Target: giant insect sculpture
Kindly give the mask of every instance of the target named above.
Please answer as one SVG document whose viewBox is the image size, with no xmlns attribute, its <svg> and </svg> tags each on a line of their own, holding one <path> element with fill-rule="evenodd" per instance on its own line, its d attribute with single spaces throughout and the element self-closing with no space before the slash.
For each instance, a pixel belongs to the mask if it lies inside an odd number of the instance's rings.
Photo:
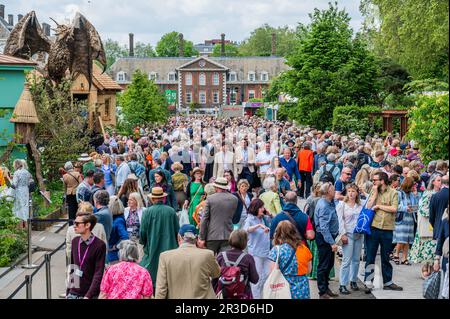
<svg viewBox="0 0 450 319">
<path fill-rule="evenodd" d="M 36 54 L 48 53 L 47 65 L 40 71 L 56 83 L 60 83 L 65 76 L 68 69 L 73 77 L 83 73 L 89 83 L 90 87 L 92 83 L 93 61 L 96 60 L 106 69 L 106 56 L 101 38 L 94 27 L 81 13 L 77 13 L 73 22 L 69 25 L 61 25 L 56 22 L 57 26 L 55 30 L 55 42 L 46 36 L 37 19 L 35 12 L 31 11 L 25 16 L 20 21 L 13 29 L 6 43 L 4 54 L 29 60 Z"/>
</svg>

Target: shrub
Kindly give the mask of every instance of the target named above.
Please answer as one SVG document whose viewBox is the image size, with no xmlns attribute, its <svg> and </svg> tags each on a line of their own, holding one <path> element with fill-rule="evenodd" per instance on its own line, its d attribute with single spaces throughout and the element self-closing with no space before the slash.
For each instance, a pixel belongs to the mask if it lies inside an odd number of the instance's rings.
<svg viewBox="0 0 450 319">
<path fill-rule="evenodd" d="M 4 199 L 5 198 L 0 198 L 0 267 L 7 266 L 26 250 L 26 233 L 22 230 L 17 228 L 18 224 L 20 220 L 13 215 L 12 210 L 13 203 Z"/>
<path fill-rule="evenodd" d="M 426 162 L 437 159 L 448 159 L 449 125 L 448 119 L 449 115 L 449 96 L 447 92 L 446 94 L 436 95 L 438 94 L 424 95 L 418 97 L 416 104 L 408 113 L 409 121 L 409 130 L 406 136 L 416 142 L 419 146 L 422 160 Z"/>
<path fill-rule="evenodd" d="M 354 133 L 361 136 L 365 136 L 368 134 L 372 134 L 375 132 L 381 132 L 382 128 L 382 122 L 381 118 L 376 118 L 371 122 L 369 119 L 369 113 L 381 111 L 381 108 L 376 106 L 365 106 L 363 107 L 354 105 L 337 106 L 333 112 L 333 130 L 340 134 L 347 134 Z"/>
</svg>

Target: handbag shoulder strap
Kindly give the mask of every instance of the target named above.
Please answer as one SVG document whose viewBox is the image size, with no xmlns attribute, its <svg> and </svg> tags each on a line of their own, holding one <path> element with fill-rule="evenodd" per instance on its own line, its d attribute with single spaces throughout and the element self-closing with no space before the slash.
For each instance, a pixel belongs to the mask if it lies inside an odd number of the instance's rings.
<svg viewBox="0 0 450 319">
<path fill-rule="evenodd" d="M 298 233 L 299 224 L 298 226 L 298 224 L 295 220 L 290 214 L 290 213 L 283 211 L 283 215 L 284 213 L 294 225 Z M 301 237 L 303 237 L 302 235 Z"/>
<path fill-rule="evenodd" d="M 193 202 L 193 200 L 194 200 L 196 196 L 203 187 L 202 183 L 198 188 L 196 192 L 190 201 L 188 208 L 188 211 L 190 207 Z"/>
<path fill-rule="evenodd" d="M 288 268 L 291 263 L 293 259 L 296 254 L 296 249 L 293 249 L 293 251 L 284 267 L 282 267 L 284 268 L 279 270 L 282 272 L 283 272 Z"/>
<path fill-rule="evenodd" d="M 242 198 L 241 194 L 238 192 L 237 191 L 238 197 L 247 211 L 248 211 L 248 207 L 246 203 L 244 198 Z"/>
<path fill-rule="evenodd" d="M 68 175 L 72 177 L 72 178 L 76 180 L 77 184 L 77 186 L 81 183 L 79 181 L 75 176 L 74 177 L 71 173 L 67 172 Z"/>
</svg>

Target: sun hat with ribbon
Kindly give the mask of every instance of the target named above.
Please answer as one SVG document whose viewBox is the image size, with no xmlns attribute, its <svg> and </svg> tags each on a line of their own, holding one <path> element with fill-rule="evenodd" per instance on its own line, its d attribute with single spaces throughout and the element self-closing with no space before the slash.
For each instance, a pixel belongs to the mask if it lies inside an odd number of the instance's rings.
<svg viewBox="0 0 450 319">
<path fill-rule="evenodd" d="M 83 155 L 82 153 L 78 159 L 78 161 L 83 162 L 87 162 L 93 159 L 86 153 L 83 153 Z"/>
<path fill-rule="evenodd" d="M 164 192 L 163 188 L 159 187 L 153 187 L 151 192 L 148 196 L 152 199 L 154 199 L 163 198 L 167 196 L 167 193 Z"/>
<path fill-rule="evenodd" d="M 228 182 L 226 178 L 222 177 L 220 177 L 216 179 L 214 183 L 213 182 L 214 187 L 226 190 L 229 190 Z"/>
</svg>

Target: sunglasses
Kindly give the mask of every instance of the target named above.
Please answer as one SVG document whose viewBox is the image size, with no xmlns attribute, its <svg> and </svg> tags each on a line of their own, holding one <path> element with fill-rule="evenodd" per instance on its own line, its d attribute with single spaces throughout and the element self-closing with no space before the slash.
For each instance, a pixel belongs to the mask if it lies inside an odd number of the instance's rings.
<svg viewBox="0 0 450 319">
<path fill-rule="evenodd" d="M 85 222 L 76 222 L 75 220 L 74 224 L 75 226 L 79 226 L 81 224 L 85 225 L 87 223 Z"/>
</svg>

